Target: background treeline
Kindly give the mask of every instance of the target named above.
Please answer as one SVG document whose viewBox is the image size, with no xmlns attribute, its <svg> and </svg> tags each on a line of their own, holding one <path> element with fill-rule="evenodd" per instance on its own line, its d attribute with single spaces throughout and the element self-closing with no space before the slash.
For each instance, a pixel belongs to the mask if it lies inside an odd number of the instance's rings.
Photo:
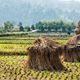
<svg viewBox="0 0 80 80">
<path fill-rule="evenodd" d="M 37 23 L 36 24 L 36 29 L 38 29 L 38 31 L 43 32 L 66 32 L 64 33 L 69 32 L 70 32 L 70 33 L 74 31 L 75 27 L 75 24 L 74 23 L 70 21 L 66 21 L 58 20 L 59 21 L 55 20 L 57 21 L 41 21 Z"/>
<path fill-rule="evenodd" d="M 4 25 L 0 27 L 0 32 L 4 32 L 2 33 L 7 32 L 25 32 L 34 31 L 32 30 L 39 32 L 56 32 L 69 33 L 69 34 L 74 31 L 75 27 L 75 23 L 71 21 L 60 20 L 56 20 L 50 21 L 51 20 L 47 21 L 40 21 L 35 24 L 34 24 L 30 26 L 26 25 L 28 26 L 23 26 L 22 22 L 18 22 L 20 23 L 17 25 L 16 25 L 13 23 L 9 21 L 5 22 L 4 21 Z"/>
</svg>

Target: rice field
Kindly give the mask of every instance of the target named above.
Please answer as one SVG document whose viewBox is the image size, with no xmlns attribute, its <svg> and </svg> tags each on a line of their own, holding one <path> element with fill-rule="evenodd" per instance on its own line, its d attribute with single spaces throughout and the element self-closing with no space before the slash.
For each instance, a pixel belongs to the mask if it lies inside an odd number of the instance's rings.
<svg viewBox="0 0 80 80">
<path fill-rule="evenodd" d="M 64 62 L 63 64 L 67 69 L 68 70 L 58 71 L 46 71 L 48 70 L 42 71 L 32 70 L 22 66 L 22 65 L 21 61 L 25 59 L 27 57 L 25 56 L 0 56 L 0 80 L 80 80 L 80 63 L 72 63 Z"/>
<path fill-rule="evenodd" d="M 4 54 L 2 55 L 7 54 L 27 54 L 27 49 L 26 51 L 27 47 L 31 46 L 31 45 L 34 41 L 36 38 L 37 37 L 16 37 L 12 36 L 14 37 L 0 37 L 0 54 Z M 57 40 L 57 37 L 55 40 L 60 43 L 63 44 L 65 44 L 67 41 L 67 39 L 61 39 L 61 38 Z M 53 37 L 52 36 L 52 38 L 53 38 Z"/>
<path fill-rule="evenodd" d="M 27 47 L 32 45 L 32 42 L 37 38 L 35 37 L 0 37 L 0 80 L 80 80 L 80 63 L 78 62 L 63 62 L 63 65 L 68 69 L 61 71 L 46 71 L 48 70 L 40 71 L 34 70 L 24 67 L 23 66 L 22 61 L 27 58 L 27 51 L 26 49 Z M 67 38 L 58 38 L 58 41 L 56 37 L 56 41 L 57 41 L 62 44 L 65 44 L 67 42 Z"/>
</svg>

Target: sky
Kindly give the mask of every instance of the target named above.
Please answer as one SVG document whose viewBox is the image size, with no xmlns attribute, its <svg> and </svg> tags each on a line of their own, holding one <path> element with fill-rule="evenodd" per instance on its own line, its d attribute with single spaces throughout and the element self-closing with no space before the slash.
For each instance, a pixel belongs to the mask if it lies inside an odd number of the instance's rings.
<svg viewBox="0 0 80 80">
<path fill-rule="evenodd" d="M 69 6 L 71 2 L 72 3 L 75 3 L 75 2 L 76 1 L 76 3 L 79 3 L 80 3 L 80 0 L 7 0 L 0 0 L 0 24 L 1 24 L 6 21 L 10 20 L 18 22 L 21 21 L 23 21 L 23 23 L 28 23 L 30 22 L 25 19 L 31 18 L 30 17 L 29 13 L 32 11 L 28 10 L 28 7 L 32 6 L 32 7 L 36 8 L 37 4 L 39 6 L 49 8 L 47 7 L 51 8 L 54 7 L 55 4 L 55 8 L 59 3 L 63 3 L 63 2 L 67 3 L 66 6 Z M 28 17 L 27 15 L 26 11 L 27 13 L 28 11 Z M 63 5 L 62 7 L 64 7 Z M 30 20 L 31 22 L 31 19 Z"/>
<path fill-rule="evenodd" d="M 60 2 L 65 2 L 63 1 L 68 2 L 73 1 L 71 2 L 75 1 L 80 2 L 80 0 L 0 0 L 0 5 L 2 8 L 7 7 L 13 7 L 14 9 L 15 5 L 17 7 L 20 5 L 24 4 L 28 4 L 28 3 L 32 5 L 37 4 L 35 5 L 40 5 L 38 4 L 43 5 L 48 4 L 48 5 Z"/>
</svg>

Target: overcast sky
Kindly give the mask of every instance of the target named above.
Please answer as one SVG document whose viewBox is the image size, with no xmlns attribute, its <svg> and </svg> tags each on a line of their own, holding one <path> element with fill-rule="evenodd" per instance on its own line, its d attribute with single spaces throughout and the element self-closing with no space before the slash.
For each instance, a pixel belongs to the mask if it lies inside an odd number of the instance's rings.
<svg viewBox="0 0 80 80">
<path fill-rule="evenodd" d="M 61 4 L 65 2 L 65 4 L 63 5 L 60 5 L 61 6 L 62 6 L 63 9 L 65 5 L 66 4 L 66 6 L 70 6 L 70 3 L 74 3 L 74 7 L 75 5 L 75 1 L 77 5 L 77 3 L 80 3 L 80 0 L 0 0 L 0 23 L 1 23 L 8 20 L 12 20 L 18 22 L 20 21 L 18 20 L 26 22 L 25 20 L 27 19 L 26 15 L 27 16 L 26 10 L 27 12 L 26 8 L 27 9 L 26 5 L 28 5 L 28 4 L 34 7 L 36 7 L 36 5 L 40 6 L 44 7 L 43 6 L 47 8 L 50 7 L 48 8 L 52 8 L 58 5 L 58 7 L 59 7 L 60 2 Z M 80 8 L 79 5 L 78 7 Z M 28 12 L 29 14 L 29 11 Z M 22 14 L 19 14 L 20 13 Z"/>
<path fill-rule="evenodd" d="M 9 6 L 14 5 L 14 7 L 17 3 L 17 5 L 29 3 L 34 4 L 52 4 L 62 1 L 60 2 L 64 1 L 68 2 L 73 1 L 71 2 L 75 1 L 80 2 L 80 0 L 0 0 L 0 6 L 4 5 L 2 6 L 11 5 Z"/>
</svg>

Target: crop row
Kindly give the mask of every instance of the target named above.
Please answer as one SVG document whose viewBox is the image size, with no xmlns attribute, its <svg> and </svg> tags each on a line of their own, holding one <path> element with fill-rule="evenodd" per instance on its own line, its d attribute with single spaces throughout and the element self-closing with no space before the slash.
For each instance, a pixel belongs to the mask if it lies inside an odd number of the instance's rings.
<svg viewBox="0 0 80 80">
<path fill-rule="evenodd" d="M 0 40 L 0 44 L 30 44 L 35 40 Z"/>
<path fill-rule="evenodd" d="M 0 44 L 32 44 L 34 41 L 35 40 L 0 40 Z M 66 40 L 54 40 L 62 44 L 66 43 L 68 41 Z"/>
<path fill-rule="evenodd" d="M 24 61 L 22 60 L 28 57 L 24 56 L 0 56 L 0 80 L 80 80 L 80 63 L 71 63 L 65 62 L 63 63 L 64 65 L 67 69 L 68 70 L 58 71 L 53 70 L 55 71 L 46 71 L 48 70 L 42 71 L 32 70 L 22 66 L 24 65 L 20 62 Z"/>
<path fill-rule="evenodd" d="M 4 55 L 2 54 L 6 55 L 5 54 L 9 55 L 16 54 L 26 54 L 27 52 L 26 48 L 32 45 L 32 42 L 35 40 L 8 40 L 2 39 L 4 40 L 0 40 L 0 55 Z M 67 41 L 68 40 L 54 40 L 62 44 L 65 44 Z"/>
<path fill-rule="evenodd" d="M 0 55 L 11 55 L 16 54 L 14 55 L 21 54 L 27 54 L 27 49 L 26 51 L 27 47 L 32 46 L 28 44 L 0 44 Z"/>
<path fill-rule="evenodd" d="M 0 37 L 0 40 L 4 40 L 2 39 L 6 40 L 4 39 L 9 40 L 10 39 L 11 40 L 15 39 L 15 40 L 19 39 L 20 40 L 24 39 L 23 40 L 27 39 L 32 40 L 39 37 L 38 35 L 38 37 L 34 36 L 2 36 L 4 37 Z M 62 39 L 63 40 L 64 39 L 65 40 L 69 38 L 71 36 L 64 36 L 60 37 L 54 36 L 49 36 L 49 37 L 58 39 Z M 36 35 L 36 34 L 35 33 L 35 35 Z"/>
</svg>

